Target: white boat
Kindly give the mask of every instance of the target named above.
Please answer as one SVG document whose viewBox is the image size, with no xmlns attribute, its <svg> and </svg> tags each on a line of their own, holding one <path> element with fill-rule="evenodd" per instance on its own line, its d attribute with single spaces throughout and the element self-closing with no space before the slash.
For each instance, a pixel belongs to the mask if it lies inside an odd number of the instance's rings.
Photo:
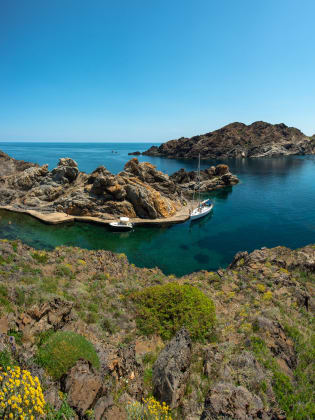
<svg viewBox="0 0 315 420">
<path fill-rule="evenodd" d="M 133 226 L 128 217 L 120 217 L 119 221 L 114 221 L 109 223 L 109 225 L 113 230 L 120 231 L 127 231 L 132 230 Z"/>
<path fill-rule="evenodd" d="M 199 153 L 198 174 L 197 172 L 198 186 L 198 194 L 199 198 L 197 207 L 192 210 L 190 214 L 190 220 L 195 220 L 205 216 L 210 213 L 213 208 L 213 203 L 208 199 L 207 199 L 203 201 L 200 200 L 200 155 Z"/>
<path fill-rule="evenodd" d="M 195 220 L 205 216 L 210 213 L 213 207 L 213 205 L 209 200 L 205 200 L 199 204 L 195 209 L 193 209 L 190 215 L 190 219 L 193 220 Z"/>
</svg>

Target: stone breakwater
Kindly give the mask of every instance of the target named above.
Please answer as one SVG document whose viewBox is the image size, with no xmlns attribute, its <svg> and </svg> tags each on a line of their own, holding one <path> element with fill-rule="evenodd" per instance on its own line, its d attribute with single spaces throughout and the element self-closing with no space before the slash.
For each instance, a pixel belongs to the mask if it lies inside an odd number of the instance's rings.
<svg viewBox="0 0 315 420">
<path fill-rule="evenodd" d="M 195 172 L 187 172 L 182 169 L 170 176 L 157 170 L 155 166 L 146 162 L 140 163 L 135 157 L 126 163 L 123 171 L 115 175 L 110 172 L 102 165 L 89 174 L 79 171 L 77 163 L 70 158 L 61 158 L 57 167 L 50 172 L 47 165 L 41 166 L 27 162 L 15 160 L 4 153 L 0 151 L 0 207 L 4 209 L 24 212 L 49 223 L 59 223 L 76 219 L 106 223 L 118 216 L 128 216 L 136 222 L 164 222 L 175 223 L 186 220 L 189 216 L 190 199 L 196 184 L 197 178 Z M 201 188 L 203 192 L 237 184 L 239 179 L 230 172 L 227 165 L 218 165 L 201 172 Z"/>
<path fill-rule="evenodd" d="M 216 158 L 259 157 L 273 157 L 295 155 L 315 154 L 315 135 L 311 137 L 306 136 L 299 129 L 292 127 L 288 127 L 284 124 L 271 124 L 261 121 L 257 121 L 250 125 L 237 122 L 227 125 L 220 129 L 204 134 L 195 136 L 190 138 L 182 137 L 176 140 L 171 140 L 164 143 L 158 147 L 154 146 L 141 154 L 151 156 L 158 156 L 172 158 L 196 158 L 200 154 L 203 159 Z"/>
</svg>

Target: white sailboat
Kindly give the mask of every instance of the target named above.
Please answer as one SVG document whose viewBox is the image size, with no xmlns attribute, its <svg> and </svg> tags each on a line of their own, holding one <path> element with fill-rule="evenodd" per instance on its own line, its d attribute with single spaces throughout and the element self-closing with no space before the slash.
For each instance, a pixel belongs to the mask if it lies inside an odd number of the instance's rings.
<svg viewBox="0 0 315 420">
<path fill-rule="evenodd" d="M 200 155 L 199 153 L 198 171 L 197 175 L 198 183 L 198 206 L 191 211 L 190 216 L 190 220 L 195 220 L 205 216 L 210 213 L 213 207 L 213 203 L 208 199 L 201 201 L 200 196 Z"/>
</svg>

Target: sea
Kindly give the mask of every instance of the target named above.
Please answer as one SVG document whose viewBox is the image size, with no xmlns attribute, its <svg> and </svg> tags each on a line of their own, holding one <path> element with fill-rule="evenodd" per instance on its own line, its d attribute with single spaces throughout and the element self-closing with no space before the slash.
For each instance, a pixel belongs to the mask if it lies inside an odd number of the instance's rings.
<svg viewBox="0 0 315 420">
<path fill-rule="evenodd" d="M 231 171 L 239 177 L 240 183 L 236 186 L 212 192 L 206 195 L 214 202 L 214 211 L 208 216 L 193 222 L 188 222 L 168 227 L 137 227 L 131 232 L 110 232 L 106 227 L 79 222 L 54 226 L 44 224 L 29 216 L 0 210 L 0 238 L 19 239 L 37 249 L 51 249 L 61 245 L 82 247 L 88 249 L 103 249 L 126 254 L 130 262 L 140 267 L 159 267 L 164 273 L 180 276 L 201 270 L 214 271 L 229 265 L 238 251 L 251 251 L 264 247 L 286 246 L 294 249 L 315 242 L 315 156 L 295 156 L 276 158 L 213 160 L 202 160 L 201 169 L 220 163 L 228 164 Z M 41 165 L 47 163 L 50 169 L 55 168 L 60 157 L 71 157 L 77 162 L 80 170 L 89 173 L 102 164 L 113 173 L 118 173 L 132 156 L 128 156 L 129 152 L 148 150 L 152 143 L 37 143 L 0 142 L 0 149 L 14 158 L 37 163 Z M 196 170 L 197 160 L 157 158 L 159 157 L 138 156 L 139 160 L 151 162 L 160 170 L 170 174 L 181 168 L 188 170 Z"/>
</svg>

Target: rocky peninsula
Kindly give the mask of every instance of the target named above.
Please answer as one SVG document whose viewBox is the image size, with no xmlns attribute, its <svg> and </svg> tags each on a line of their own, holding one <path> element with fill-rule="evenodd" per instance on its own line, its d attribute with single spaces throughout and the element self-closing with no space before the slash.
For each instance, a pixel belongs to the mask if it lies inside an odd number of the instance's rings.
<svg viewBox="0 0 315 420">
<path fill-rule="evenodd" d="M 228 268 L 212 272 L 203 271 L 180 278 L 165 275 L 158 269 L 137 268 L 123 255 L 105 251 L 90 251 L 78 248 L 59 247 L 49 252 L 35 250 L 17 241 L 0 240 L 0 364 L 3 372 L 13 365 L 26 369 L 41 384 L 44 396 L 46 419 L 124 420 L 140 418 L 130 414 L 147 412 L 153 407 L 157 419 L 165 419 L 165 411 L 172 420 L 256 419 L 271 420 L 305 420 L 314 418 L 314 335 L 312 320 L 314 314 L 315 244 L 295 250 L 280 247 L 238 253 Z"/>
<path fill-rule="evenodd" d="M 77 163 L 69 158 L 61 158 L 57 167 L 50 172 L 47 165 L 40 166 L 36 164 L 16 160 L 0 151 L 0 206 L 12 210 L 29 212 L 34 216 L 39 215 L 48 222 L 56 222 L 69 220 L 69 216 L 91 218 L 104 222 L 112 220 L 118 216 L 127 216 L 136 221 L 146 220 L 177 222 L 187 220 L 189 213 L 189 201 L 196 186 L 196 173 L 182 170 L 170 176 L 158 171 L 154 165 L 146 162 L 140 163 L 136 157 L 126 163 L 123 171 L 116 175 L 112 174 L 103 166 L 99 167 L 89 174 L 79 171 Z M 239 179 L 230 173 L 228 166 L 224 165 L 218 165 L 201 172 L 201 188 L 204 192 L 237 184 Z"/>
<path fill-rule="evenodd" d="M 271 124 L 261 121 L 257 121 L 250 125 L 237 122 L 228 125 L 220 129 L 202 135 L 198 135 L 190 138 L 182 137 L 176 140 L 171 140 L 164 143 L 158 147 L 153 146 L 142 154 L 144 155 L 174 158 L 196 158 L 200 154 L 202 159 L 207 159 L 248 157 L 252 158 L 265 157 L 273 157 L 295 155 L 315 154 L 315 135 L 311 137 L 306 136 L 299 129 L 292 127 L 288 127 L 284 124 Z"/>
</svg>

